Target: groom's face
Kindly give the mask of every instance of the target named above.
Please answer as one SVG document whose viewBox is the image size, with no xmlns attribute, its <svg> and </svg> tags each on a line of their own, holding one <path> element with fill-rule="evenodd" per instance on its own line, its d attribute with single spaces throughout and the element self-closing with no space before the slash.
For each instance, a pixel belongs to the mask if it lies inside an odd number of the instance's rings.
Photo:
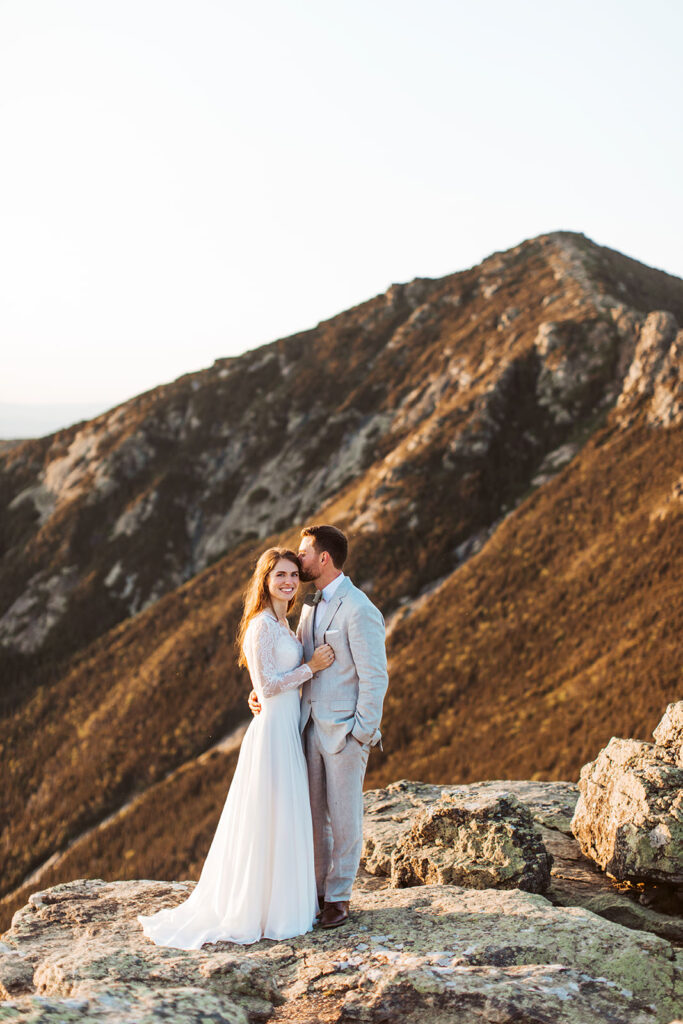
<svg viewBox="0 0 683 1024">
<path fill-rule="evenodd" d="M 300 577 L 301 581 L 308 582 L 314 581 L 319 578 L 323 568 L 321 561 L 321 553 L 318 552 L 315 546 L 315 539 L 311 536 L 304 536 L 301 540 L 298 552 L 298 556 L 301 563 L 301 570 Z"/>
</svg>

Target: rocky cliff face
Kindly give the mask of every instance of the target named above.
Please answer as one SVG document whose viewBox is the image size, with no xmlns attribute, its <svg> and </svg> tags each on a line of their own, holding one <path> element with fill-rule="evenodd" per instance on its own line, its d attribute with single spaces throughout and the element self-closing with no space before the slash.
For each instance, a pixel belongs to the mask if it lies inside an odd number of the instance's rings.
<svg viewBox="0 0 683 1024">
<path fill-rule="evenodd" d="M 429 537 L 439 562 L 384 580 L 388 610 L 456 565 L 456 551 L 478 530 L 489 528 L 521 494 L 571 459 L 595 416 L 617 403 L 623 422 L 630 422 L 639 398 L 649 398 L 647 420 L 671 426 L 683 420 L 680 373 L 683 284 L 575 236 L 558 232 L 491 257 L 477 268 L 440 280 L 415 279 L 300 335 L 284 339 L 148 392 L 91 421 L 12 448 L 2 454 L 2 557 L 0 639 L 5 649 L 29 656 L 43 650 L 68 653 L 121 619 L 134 615 L 246 540 L 265 538 L 316 515 L 332 497 L 343 504 L 350 532 L 387 534 L 389 526 Z M 376 575 L 376 565 L 367 565 L 368 580 Z M 667 312 L 649 311 L 661 302 Z"/>
<path fill-rule="evenodd" d="M 352 537 L 351 575 L 382 608 L 388 623 L 391 682 L 384 713 L 385 753 L 372 753 L 367 784 L 384 785 L 409 773 L 428 782 L 507 777 L 576 778 L 581 765 L 614 733 L 646 737 L 680 684 L 678 644 L 683 618 L 676 568 L 683 553 L 681 354 L 683 283 L 568 232 L 536 238 L 458 275 L 401 285 L 302 334 L 282 340 L 147 393 L 85 424 L 0 450 L 0 631 L 2 678 L 0 733 L 4 762 L 2 857 L 5 919 L 35 889 L 94 871 L 112 877 L 195 878 L 206 838 L 213 830 L 235 760 L 229 738 L 245 721 L 247 680 L 235 667 L 232 643 L 244 583 L 258 551 L 272 542 L 296 543 L 299 527 L 312 518 L 338 522 Z M 165 841 L 170 820 L 177 823 L 178 842 Z"/>
</svg>

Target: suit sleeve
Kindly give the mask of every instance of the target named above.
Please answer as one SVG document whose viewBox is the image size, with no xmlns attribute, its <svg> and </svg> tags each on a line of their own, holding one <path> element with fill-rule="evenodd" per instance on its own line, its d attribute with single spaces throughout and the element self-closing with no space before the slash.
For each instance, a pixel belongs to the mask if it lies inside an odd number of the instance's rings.
<svg viewBox="0 0 683 1024">
<path fill-rule="evenodd" d="M 388 679 L 384 620 L 378 608 L 368 601 L 352 609 L 348 625 L 348 639 L 359 682 L 359 692 L 352 735 L 362 743 L 371 743 L 377 733 L 382 713 L 383 700 L 388 686 Z"/>
</svg>

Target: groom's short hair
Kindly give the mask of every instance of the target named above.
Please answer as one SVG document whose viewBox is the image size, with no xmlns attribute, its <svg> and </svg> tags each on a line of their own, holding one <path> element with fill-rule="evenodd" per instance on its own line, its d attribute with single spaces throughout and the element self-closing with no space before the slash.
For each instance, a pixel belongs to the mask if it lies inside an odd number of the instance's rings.
<svg viewBox="0 0 683 1024">
<path fill-rule="evenodd" d="M 332 559 L 335 568 L 341 569 L 346 561 L 348 550 L 348 540 L 344 533 L 336 527 L 329 525 L 306 526 L 301 532 L 301 537 L 309 536 L 313 537 L 315 546 L 318 552 L 327 551 Z"/>
</svg>

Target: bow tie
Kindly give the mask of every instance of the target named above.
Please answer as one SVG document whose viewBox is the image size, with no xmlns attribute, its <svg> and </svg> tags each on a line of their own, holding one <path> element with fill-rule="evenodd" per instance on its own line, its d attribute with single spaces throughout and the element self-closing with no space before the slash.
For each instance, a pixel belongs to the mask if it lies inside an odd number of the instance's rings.
<svg viewBox="0 0 683 1024">
<path fill-rule="evenodd" d="M 307 594 L 304 600 L 304 604 L 312 606 L 319 604 L 322 599 L 322 590 L 316 590 L 314 594 Z"/>
</svg>

